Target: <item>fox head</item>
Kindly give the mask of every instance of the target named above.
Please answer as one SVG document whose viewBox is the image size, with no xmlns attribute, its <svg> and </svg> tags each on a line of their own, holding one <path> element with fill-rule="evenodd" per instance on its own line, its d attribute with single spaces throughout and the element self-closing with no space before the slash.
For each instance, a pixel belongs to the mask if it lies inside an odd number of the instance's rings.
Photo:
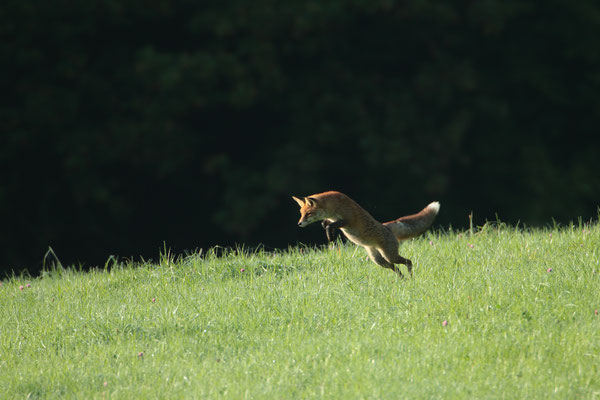
<svg viewBox="0 0 600 400">
<path fill-rule="evenodd" d="M 293 196 L 291 197 L 297 202 L 300 207 L 301 218 L 298 223 L 299 227 L 304 227 L 314 222 L 325 219 L 327 217 L 323 209 L 319 207 L 317 198 L 305 197 L 303 199 Z"/>
</svg>

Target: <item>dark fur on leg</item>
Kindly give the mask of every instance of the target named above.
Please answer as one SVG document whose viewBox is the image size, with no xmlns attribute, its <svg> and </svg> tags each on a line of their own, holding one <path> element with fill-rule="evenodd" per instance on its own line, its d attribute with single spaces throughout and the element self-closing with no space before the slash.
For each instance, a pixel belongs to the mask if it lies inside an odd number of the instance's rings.
<svg viewBox="0 0 600 400">
<path fill-rule="evenodd" d="M 371 247 L 366 247 L 367 252 L 372 261 L 381 266 L 385 268 L 391 269 L 397 273 L 400 277 L 404 277 L 402 273 L 398 267 L 392 263 L 386 260 L 380 253 L 377 248 Z"/>
<path fill-rule="evenodd" d="M 321 224 L 323 227 L 325 229 L 328 241 L 330 242 L 334 241 L 337 233 L 337 229 L 342 227 L 345 226 L 345 221 L 341 220 L 336 221 L 332 223 L 326 220 L 323 220 Z"/>
</svg>

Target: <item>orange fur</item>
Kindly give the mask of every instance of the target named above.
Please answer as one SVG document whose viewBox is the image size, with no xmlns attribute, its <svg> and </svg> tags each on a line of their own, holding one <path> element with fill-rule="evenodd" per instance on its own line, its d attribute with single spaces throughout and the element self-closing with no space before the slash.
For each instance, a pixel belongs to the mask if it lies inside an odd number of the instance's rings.
<svg viewBox="0 0 600 400">
<path fill-rule="evenodd" d="M 365 248 L 372 261 L 383 267 L 391 269 L 402 275 L 399 269 L 395 264 L 405 264 L 410 272 L 412 271 L 412 262 L 398 254 L 399 241 L 422 234 L 432 223 L 439 210 L 439 203 L 433 202 L 417 214 L 404 217 L 383 224 L 374 219 L 371 215 L 352 199 L 342 193 L 334 191 L 330 191 L 301 198 L 292 196 L 300 207 L 301 217 L 297 225 L 304 227 L 316 221 L 323 221 L 329 240 L 332 229 L 339 228 L 350 241 Z"/>
</svg>

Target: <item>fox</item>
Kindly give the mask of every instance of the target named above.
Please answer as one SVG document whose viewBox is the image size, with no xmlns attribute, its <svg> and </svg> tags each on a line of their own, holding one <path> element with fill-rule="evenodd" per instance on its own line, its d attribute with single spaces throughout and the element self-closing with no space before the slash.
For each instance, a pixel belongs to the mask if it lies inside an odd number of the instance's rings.
<svg viewBox="0 0 600 400">
<path fill-rule="evenodd" d="M 300 198 L 292 195 L 293 200 L 300 206 L 300 218 L 298 226 L 303 228 L 317 221 L 322 221 L 322 225 L 325 230 L 328 241 L 332 241 L 336 230 L 340 229 L 348 239 L 355 244 L 365 248 L 370 259 L 379 266 L 393 270 L 401 277 L 403 276 L 401 270 L 396 264 L 402 264 L 406 266 L 408 273 L 412 274 L 412 261 L 399 255 L 399 242 L 419 235 L 426 231 L 432 224 L 440 210 L 440 203 L 436 201 L 432 202 L 418 213 L 406 216 L 384 223 L 379 222 L 357 203 L 345 194 L 337 191 L 329 191 Z"/>
</svg>

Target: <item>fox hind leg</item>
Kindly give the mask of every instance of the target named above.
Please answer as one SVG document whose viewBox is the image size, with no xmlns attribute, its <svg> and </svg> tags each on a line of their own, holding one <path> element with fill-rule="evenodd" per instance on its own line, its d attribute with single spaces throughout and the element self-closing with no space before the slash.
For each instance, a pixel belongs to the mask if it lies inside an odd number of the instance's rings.
<svg viewBox="0 0 600 400">
<path fill-rule="evenodd" d="M 394 263 L 390 262 L 384 258 L 377 248 L 373 247 L 366 247 L 366 249 L 370 259 L 377 264 L 385 268 L 391 269 L 397 273 L 402 277 L 402 273 L 399 268 L 394 265 Z"/>
<path fill-rule="evenodd" d="M 409 273 L 412 274 L 412 264 L 411 260 L 403 257 L 398 254 L 398 244 L 397 242 L 393 244 L 391 242 L 389 245 L 385 246 L 381 249 L 381 256 L 388 262 L 394 264 L 403 264 L 406 266 Z"/>
<path fill-rule="evenodd" d="M 399 243 L 392 231 L 389 229 L 384 230 L 383 239 L 380 243 L 379 249 L 378 249 L 381 255 L 388 263 L 395 264 L 402 264 L 406 265 L 408 272 L 412 273 L 412 261 L 399 255 L 398 251 L 399 249 Z"/>
</svg>

